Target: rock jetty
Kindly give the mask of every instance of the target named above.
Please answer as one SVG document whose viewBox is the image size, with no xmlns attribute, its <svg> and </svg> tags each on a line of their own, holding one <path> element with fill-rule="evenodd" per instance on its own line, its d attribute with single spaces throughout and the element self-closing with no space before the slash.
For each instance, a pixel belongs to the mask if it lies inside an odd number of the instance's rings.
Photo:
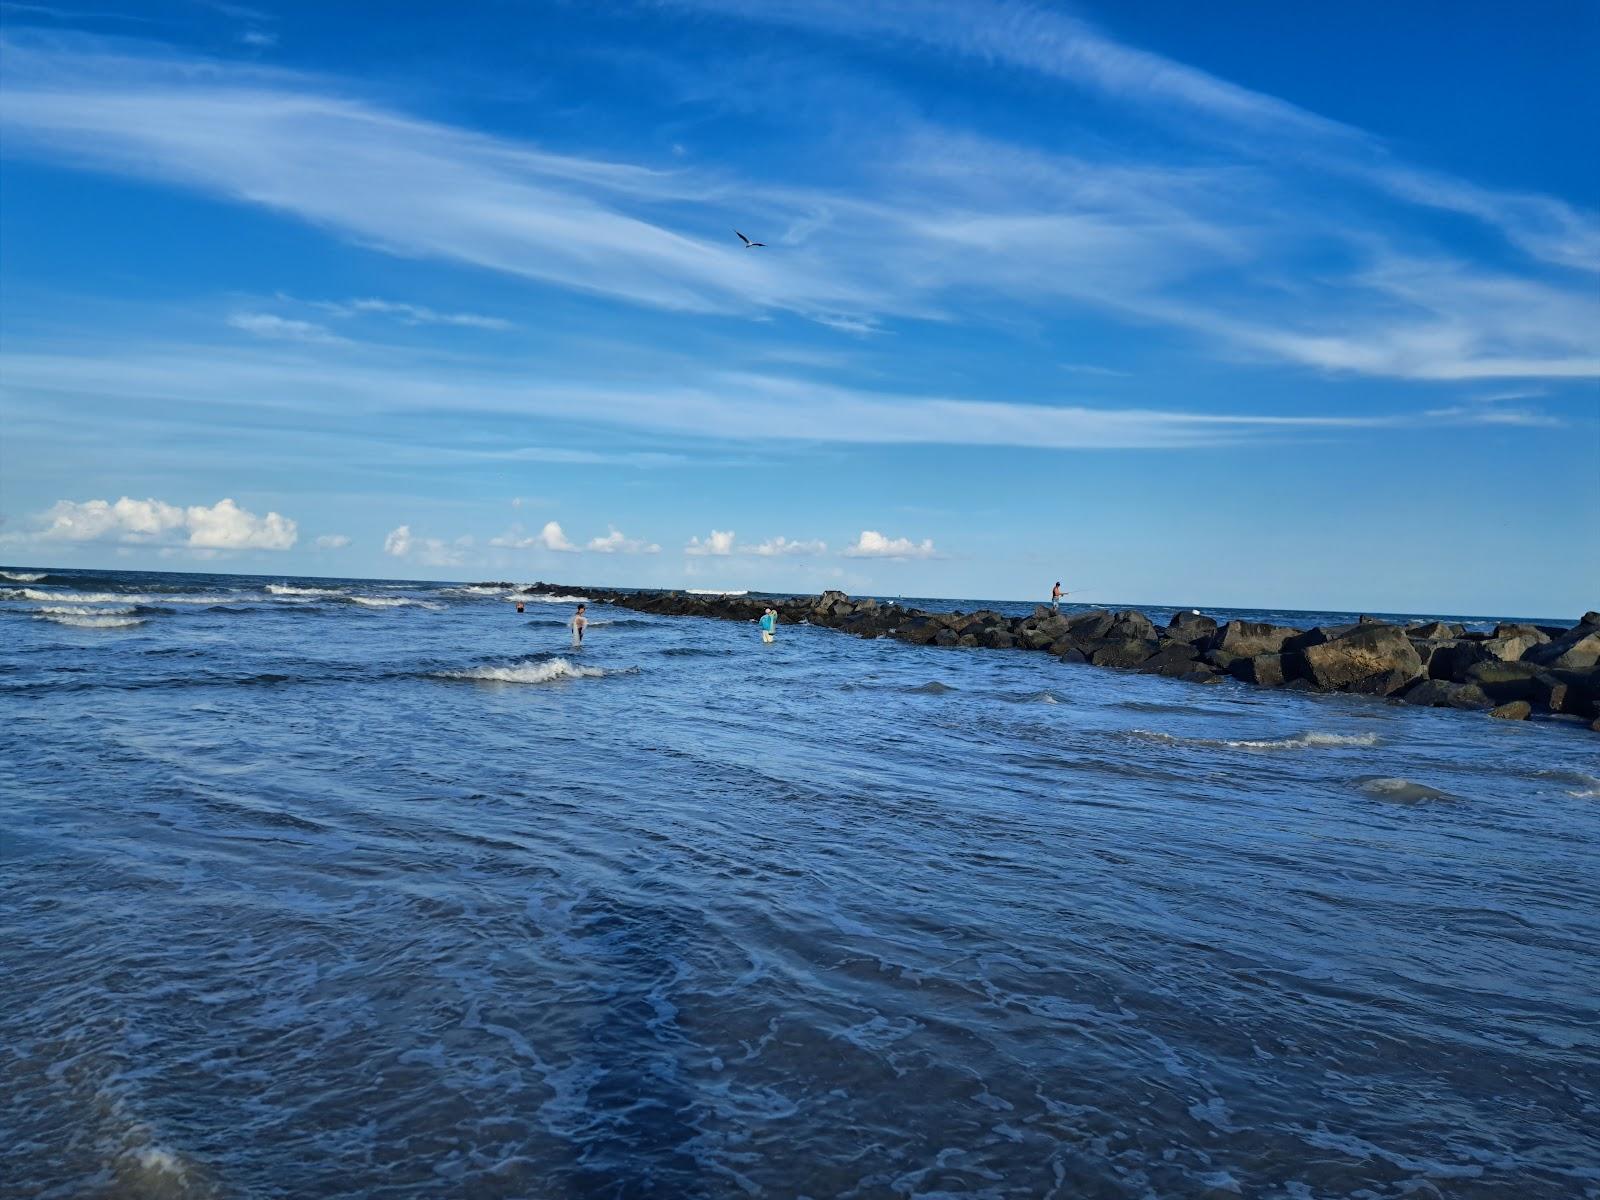
<svg viewBox="0 0 1600 1200">
<path fill-rule="evenodd" d="M 522 590 L 527 594 L 579 594 L 634 611 L 755 622 L 770 604 L 783 624 L 807 623 L 867 638 L 893 638 L 910 644 L 1044 652 L 1064 661 L 1162 675 L 1202 685 L 1228 680 L 1289 690 L 1342 692 L 1390 698 L 1417 705 L 1482 711 L 1502 720 L 1549 714 L 1580 720 L 1600 733 L 1600 612 L 1589 611 L 1572 627 L 1504 623 L 1487 633 L 1437 621 L 1405 627 L 1364 616 L 1354 624 L 1305 629 L 1238 620 L 1222 623 L 1198 613 L 1179 612 L 1162 628 L 1136 610 L 1057 613 L 1042 604 L 1026 617 L 1008 617 L 993 610 L 930 612 L 829 591 L 817 596 L 776 599 L 568 587 L 539 583 Z"/>
</svg>

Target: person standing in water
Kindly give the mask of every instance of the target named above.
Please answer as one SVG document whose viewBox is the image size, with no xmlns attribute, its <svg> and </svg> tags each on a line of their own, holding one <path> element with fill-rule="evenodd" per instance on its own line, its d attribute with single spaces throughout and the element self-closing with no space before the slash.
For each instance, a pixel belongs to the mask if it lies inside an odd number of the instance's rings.
<svg viewBox="0 0 1600 1200">
<path fill-rule="evenodd" d="M 1053 587 L 1051 595 L 1051 607 L 1053 611 L 1058 611 L 1060 603 L 1063 593 L 1060 581 L 1056 581 Z"/>
<path fill-rule="evenodd" d="M 777 615 L 776 610 L 769 606 L 765 611 L 759 622 L 763 644 L 773 644 Z"/>
<path fill-rule="evenodd" d="M 585 616 L 586 605 L 580 603 L 574 615 L 569 623 L 569 627 L 572 633 L 572 648 L 577 649 L 582 647 L 584 632 L 589 619 Z"/>
</svg>

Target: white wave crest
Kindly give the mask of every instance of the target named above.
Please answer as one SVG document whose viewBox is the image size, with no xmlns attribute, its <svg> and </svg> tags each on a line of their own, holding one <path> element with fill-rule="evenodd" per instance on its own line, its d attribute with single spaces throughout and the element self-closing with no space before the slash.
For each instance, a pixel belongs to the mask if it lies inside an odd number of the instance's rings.
<svg viewBox="0 0 1600 1200">
<path fill-rule="evenodd" d="M 145 623 L 144 618 L 118 616 L 88 615 L 73 615 L 50 613 L 40 613 L 35 619 L 50 621 L 61 625 L 79 628 L 107 629 L 136 627 Z"/>
<path fill-rule="evenodd" d="M 284 584 L 267 584 L 265 590 L 272 595 L 313 597 L 320 596 L 344 596 L 344 592 L 338 589 L 318 588 L 302 588 Z"/>
<path fill-rule="evenodd" d="M 537 594 L 533 595 L 506 597 L 513 600 L 519 599 L 529 602 L 540 603 L 565 604 L 588 603 L 589 599 L 585 596 L 571 595 L 552 595 Z"/>
<path fill-rule="evenodd" d="M 135 613 L 134 606 L 102 606 L 92 607 L 43 605 L 38 610 L 40 614 L 84 617 L 101 616 L 117 616 Z"/>
<path fill-rule="evenodd" d="M 575 666 L 564 658 L 556 658 L 544 662 L 517 664 L 509 666 L 484 667 L 437 673 L 440 678 L 531 684 L 540 684 L 566 679 L 604 676 L 611 673 L 600 668 Z"/>
<path fill-rule="evenodd" d="M 5 599 L 23 599 L 44 603 L 83 605 L 101 605 L 106 604 L 123 605 L 139 603 L 178 604 L 213 604 L 239 599 L 235 594 L 223 593 L 204 595 L 182 595 L 162 593 L 154 595 L 134 593 L 78 592 L 70 590 L 48 591 L 36 589 L 0 589 Z"/>
<path fill-rule="evenodd" d="M 420 607 L 434 611 L 441 611 L 444 606 L 423 600 L 404 597 L 382 597 L 350 596 L 349 599 L 356 604 L 373 608 L 392 608 L 410 606 Z"/>
<path fill-rule="evenodd" d="M 1172 744 L 1234 749 L 1261 750 L 1285 750 L 1372 746 L 1377 745 L 1380 739 L 1376 733 L 1345 735 L 1313 731 L 1277 739 L 1218 739 L 1181 737 L 1161 732 L 1135 729 L 1133 735 L 1147 739 Z"/>
<path fill-rule="evenodd" d="M 0 570 L 0 578 L 21 583 L 36 583 L 45 577 L 43 573 L 16 572 Z"/>
</svg>

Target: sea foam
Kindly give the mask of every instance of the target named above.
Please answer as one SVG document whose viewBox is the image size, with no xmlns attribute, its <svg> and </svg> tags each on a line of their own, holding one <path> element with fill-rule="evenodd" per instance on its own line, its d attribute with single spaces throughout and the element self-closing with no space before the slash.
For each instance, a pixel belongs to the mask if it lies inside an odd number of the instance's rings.
<svg viewBox="0 0 1600 1200">
<path fill-rule="evenodd" d="M 302 588 L 284 584 L 267 584 L 265 590 L 272 595 L 312 597 L 323 596 L 344 596 L 344 592 L 338 589 L 318 588 Z"/>
<path fill-rule="evenodd" d="M 530 684 L 538 684 L 567 679 L 604 676 L 611 673 L 600 668 L 576 666 L 564 658 L 556 658 L 541 662 L 516 664 L 507 666 L 490 666 L 437 673 L 439 678 Z"/>
<path fill-rule="evenodd" d="M 1348 735 L 1312 731 L 1278 739 L 1221 739 L 1180 737 L 1157 731 L 1134 729 L 1134 735 L 1147 739 L 1166 743 L 1217 748 L 1259 750 L 1292 750 L 1316 748 L 1363 747 L 1377 745 L 1380 739 L 1376 733 Z"/>
<path fill-rule="evenodd" d="M 43 573 L 16 572 L 0 570 L 0 578 L 15 582 L 26 583 L 32 583 L 40 581 L 45 577 Z"/>
<path fill-rule="evenodd" d="M 410 606 L 422 607 L 434 611 L 441 611 L 443 606 L 423 600 L 404 597 L 372 597 L 355 595 L 347 597 L 355 604 L 372 608 L 392 608 Z"/>
<path fill-rule="evenodd" d="M 143 618 L 135 617 L 91 615 L 72 615 L 60 613 L 40 613 L 35 619 L 51 621 L 58 624 L 77 628 L 100 629 L 130 628 L 139 626 L 145 623 Z"/>
</svg>

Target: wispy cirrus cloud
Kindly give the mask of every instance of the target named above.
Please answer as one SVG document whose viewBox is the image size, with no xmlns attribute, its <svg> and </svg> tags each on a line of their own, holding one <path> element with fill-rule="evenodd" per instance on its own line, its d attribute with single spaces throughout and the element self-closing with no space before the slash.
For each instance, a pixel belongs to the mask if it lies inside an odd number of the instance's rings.
<svg viewBox="0 0 1600 1200">
<path fill-rule="evenodd" d="M 227 320 L 228 325 L 243 332 L 265 339 L 321 344 L 334 344 L 345 340 L 323 326 L 302 320 L 286 318 L 273 314 L 254 312 L 243 312 L 230 315 Z"/>
<path fill-rule="evenodd" d="M 495 331 L 507 331 L 515 328 L 514 323 L 502 318 L 467 312 L 441 312 L 423 305 L 375 298 L 366 298 L 341 301 L 310 301 L 313 307 L 337 317 L 376 315 L 389 317 L 407 325 L 438 325 L 481 329 Z"/>
<path fill-rule="evenodd" d="M 73 45 L 10 44 L 0 112 L 7 152 L 146 178 L 282 213 L 391 254 L 442 260 L 661 309 L 754 317 L 787 311 L 853 333 L 882 331 L 898 320 L 993 322 L 1024 307 L 1032 320 L 1060 321 L 1086 310 L 1187 335 L 1206 353 L 1352 374 L 1420 380 L 1600 376 L 1593 334 L 1600 307 L 1591 290 L 1539 265 L 1588 266 L 1600 239 L 1600 220 L 1553 198 L 1496 192 L 1401 164 L 1373 137 L 1105 37 L 1081 22 L 1019 4 L 760 5 L 714 0 L 716 9 L 852 36 L 892 37 L 1090 86 L 1142 111 L 1187 113 L 1196 138 L 1220 128 L 1250 133 L 1224 156 L 1082 157 L 1015 146 L 960 130 L 903 123 L 878 131 L 843 184 L 827 189 L 781 177 L 755 178 L 565 154 L 410 116 L 351 97 L 328 80 L 286 72 Z M 1396 204 L 1450 209 L 1488 221 L 1534 260 L 1524 271 L 1444 253 L 1383 209 Z M 729 244 L 732 215 L 755 204 L 770 216 L 774 251 L 750 254 Z M 422 323 L 472 325 L 495 320 L 370 299 L 364 312 Z M 255 335 L 309 341 L 320 335 L 278 322 L 254 321 Z M 1293 169 L 1278 164 L 1291 140 Z"/>
</svg>

